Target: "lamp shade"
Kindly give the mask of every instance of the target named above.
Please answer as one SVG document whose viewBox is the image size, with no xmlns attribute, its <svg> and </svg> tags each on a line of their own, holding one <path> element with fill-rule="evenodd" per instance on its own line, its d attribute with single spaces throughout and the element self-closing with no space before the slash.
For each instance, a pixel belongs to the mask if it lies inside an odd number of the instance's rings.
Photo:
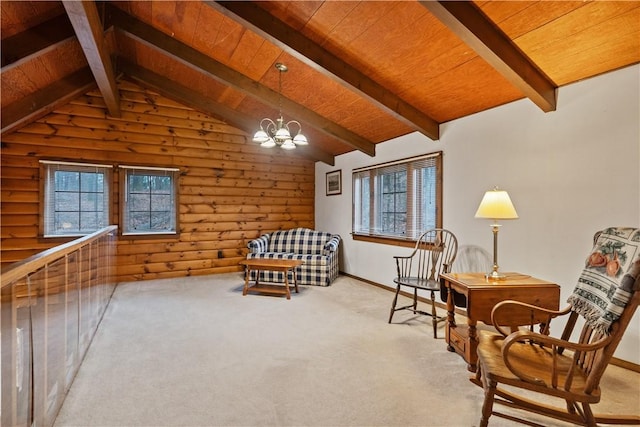
<svg viewBox="0 0 640 427">
<path fill-rule="evenodd" d="M 266 148 L 270 148 L 276 146 L 276 144 L 273 138 L 269 137 L 268 139 L 260 144 L 262 148 L 263 147 Z"/>
<path fill-rule="evenodd" d="M 299 132 L 294 138 L 293 141 L 296 145 L 308 145 L 308 142 L 306 136 Z"/>
<path fill-rule="evenodd" d="M 262 144 L 270 139 L 269 135 L 261 128 L 255 134 L 253 138 L 254 142 Z"/>
<path fill-rule="evenodd" d="M 283 141 L 291 140 L 291 136 L 289 130 L 285 127 L 281 127 L 276 131 L 274 139 L 277 141 L 285 142 Z"/>
<path fill-rule="evenodd" d="M 518 215 L 512 202 L 507 192 L 503 190 L 494 189 L 486 192 L 479 206 L 474 218 L 503 219 L 517 219 Z"/>
<path fill-rule="evenodd" d="M 281 148 L 287 150 L 291 150 L 296 148 L 296 146 L 291 139 L 287 139 L 282 143 Z"/>
</svg>

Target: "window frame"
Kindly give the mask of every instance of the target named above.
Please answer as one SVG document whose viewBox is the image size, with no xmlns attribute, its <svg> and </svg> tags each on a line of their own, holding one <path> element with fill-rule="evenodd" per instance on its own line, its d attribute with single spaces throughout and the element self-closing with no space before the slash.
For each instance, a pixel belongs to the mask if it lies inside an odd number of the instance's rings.
<svg viewBox="0 0 640 427">
<path fill-rule="evenodd" d="M 176 168 L 122 165 L 119 165 L 119 179 L 120 183 L 119 192 L 119 200 L 120 206 L 119 210 L 120 216 L 120 236 L 129 239 L 140 239 L 159 238 L 178 237 L 180 233 L 179 212 L 179 185 L 180 169 Z M 128 213 L 127 213 L 129 193 L 127 187 L 130 175 L 136 171 L 148 171 L 152 176 L 154 172 L 162 172 L 168 174 L 172 179 L 173 213 L 172 218 L 174 226 L 172 231 L 157 231 L 147 230 L 140 232 L 130 231 L 127 223 L 128 219 Z"/>
<path fill-rule="evenodd" d="M 40 188 L 39 199 L 38 238 L 49 241 L 54 240 L 67 241 L 67 240 L 85 236 L 108 226 L 113 223 L 113 210 L 111 201 L 113 200 L 113 165 L 87 163 L 69 162 L 61 160 L 39 160 L 40 166 Z M 50 196 L 51 186 L 55 184 L 49 181 L 50 175 L 56 167 L 60 167 L 71 172 L 94 172 L 98 170 L 104 174 L 103 183 L 105 190 L 103 193 L 106 200 L 102 204 L 106 209 L 105 219 L 104 217 L 105 224 L 95 229 L 86 232 L 78 230 L 74 232 L 62 234 L 52 234 L 48 227 L 51 216 L 49 199 L 54 196 Z M 78 194 L 82 193 L 81 189 L 78 189 Z M 55 211 L 55 202 L 53 208 Z M 81 208 L 78 212 L 82 212 Z"/>
<path fill-rule="evenodd" d="M 409 194 L 414 194 L 418 179 L 414 179 L 411 172 L 415 170 L 415 166 L 432 158 L 436 172 L 435 183 L 435 228 L 442 228 L 443 176 L 443 155 L 442 151 L 425 154 L 355 169 L 352 170 L 352 238 L 356 240 L 410 247 L 414 247 L 418 236 L 410 236 L 406 237 L 398 234 L 377 233 L 372 231 L 372 226 L 369 227 L 369 232 L 364 232 L 356 229 L 360 197 L 357 190 L 359 175 L 368 171 L 370 175 L 369 186 L 369 224 L 375 225 L 375 218 L 379 213 L 381 203 L 381 195 L 376 193 L 376 180 L 377 173 L 385 169 L 392 170 L 394 166 L 400 169 L 405 168 L 407 172 L 406 193 L 406 202 L 407 222 L 411 219 L 417 220 L 414 215 L 409 213 L 417 211 L 416 204 L 420 202 Z"/>
<path fill-rule="evenodd" d="M 113 184 L 113 166 L 105 164 L 83 163 L 58 160 L 43 160 L 39 160 L 40 168 L 40 184 L 38 238 L 48 240 L 67 240 L 80 237 L 85 236 L 112 224 L 113 224 L 114 211 L 112 203 L 114 187 Z M 85 172 L 95 172 L 99 171 L 104 174 L 103 183 L 104 188 L 102 204 L 106 211 L 104 218 L 105 224 L 95 229 L 84 231 L 79 231 L 61 234 L 52 233 L 49 228 L 49 224 L 54 221 L 51 216 L 55 210 L 55 202 L 51 205 L 48 200 L 54 196 L 50 193 L 55 183 L 50 181 L 51 175 L 57 170 L 63 170 L 80 173 Z M 77 193 L 82 194 L 82 190 L 79 188 Z M 53 211 L 48 210 L 52 207 Z M 81 213 L 82 209 L 77 210 Z"/>
</svg>

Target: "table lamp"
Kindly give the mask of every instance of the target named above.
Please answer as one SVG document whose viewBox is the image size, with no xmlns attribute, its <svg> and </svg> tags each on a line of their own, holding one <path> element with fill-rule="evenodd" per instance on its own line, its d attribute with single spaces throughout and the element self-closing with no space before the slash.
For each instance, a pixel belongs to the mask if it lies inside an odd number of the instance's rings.
<svg viewBox="0 0 640 427">
<path fill-rule="evenodd" d="M 498 272 L 498 233 L 500 225 L 496 220 L 503 219 L 517 219 L 518 215 L 507 192 L 496 187 L 494 189 L 486 192 L 475 214 L 475 218 L 481 218 L 490 219 L 494 222 L 491 225 L 493 232 L 493 266 L 492 271 L 486 274 L 486 278 L 492 280 L 498 280 L 503 279 L 507 276 Z"/>
</svg>

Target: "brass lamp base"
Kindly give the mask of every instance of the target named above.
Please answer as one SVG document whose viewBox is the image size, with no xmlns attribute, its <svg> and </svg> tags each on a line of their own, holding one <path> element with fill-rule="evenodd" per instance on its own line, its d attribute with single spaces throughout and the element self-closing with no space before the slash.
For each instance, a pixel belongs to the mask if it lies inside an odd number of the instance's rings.
<svg viewBox="0 0 640 427">
<path fill-rule="evenodd" d="M 505 280 L 507 277 L 507 275 L 500 273 L 496 270 L 492 270 L 494 271 L 485 274 L 485 278 L 488 280 L 494 280 L 492 281 L 501 280 Z"/>
<path fill-rule="evenodd" d="M 493 238 L 493 264 L 492 271 L 486 274 L 485 276 L 487 280 L 493 280 L 495 281 L 500 280 L 504 280 L 507 276 L 498 272 L 499 267 L 498 264 L 498 233 L 500 225 L 496 223 L 492 224 Z"/>
</svg>

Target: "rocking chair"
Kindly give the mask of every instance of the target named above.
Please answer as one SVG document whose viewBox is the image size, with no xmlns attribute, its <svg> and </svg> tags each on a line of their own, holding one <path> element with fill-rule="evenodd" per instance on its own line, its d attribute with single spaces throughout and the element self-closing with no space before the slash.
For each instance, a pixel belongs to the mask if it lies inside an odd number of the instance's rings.
<svg viewBox="0 0 640 427">
<path fill-rule="evenodd" d="M 481 331 L 479 339 L 477 372 L 471 381 L 485 389 L 480 426 L 487 427 L 491 414 L 535 426 L 540 425 L 527 420 L 495 411 L 493 407 L 496 403 L 572 423 L 592 427 L 598 423 L 640 425 L 640 417 L 627 415 L 601 415 L 592 413 L 591 405 L 600 401 L 601 393 L 599 383 L 640 301 L 640 229 L 626 228 L 608 228 L 596 234 L 594 247 L 575 288 L 568 300 L 569 306 L 560 311 L 553 311 L 514 301 L 503 301 L 495 306 L 492 313 L 492 321 L 498 332 Z M 527 331 L 510 325 L 508 321 L 515 311 L 529 313 L 533 319 L 544 315 L 547 320 L 538 334 L 531 325 Z M 546 404 L 518 395 L 517 388 L 564 400 L 566 406 Z M 566 326 L 560 338 L 549 337 L 549 321 L 567 314 Z M 584 323 L 578 341 L 570 341 L 576 323 Z M 585 320 L 577 322 L 579 315 Z"/>
</svg>

